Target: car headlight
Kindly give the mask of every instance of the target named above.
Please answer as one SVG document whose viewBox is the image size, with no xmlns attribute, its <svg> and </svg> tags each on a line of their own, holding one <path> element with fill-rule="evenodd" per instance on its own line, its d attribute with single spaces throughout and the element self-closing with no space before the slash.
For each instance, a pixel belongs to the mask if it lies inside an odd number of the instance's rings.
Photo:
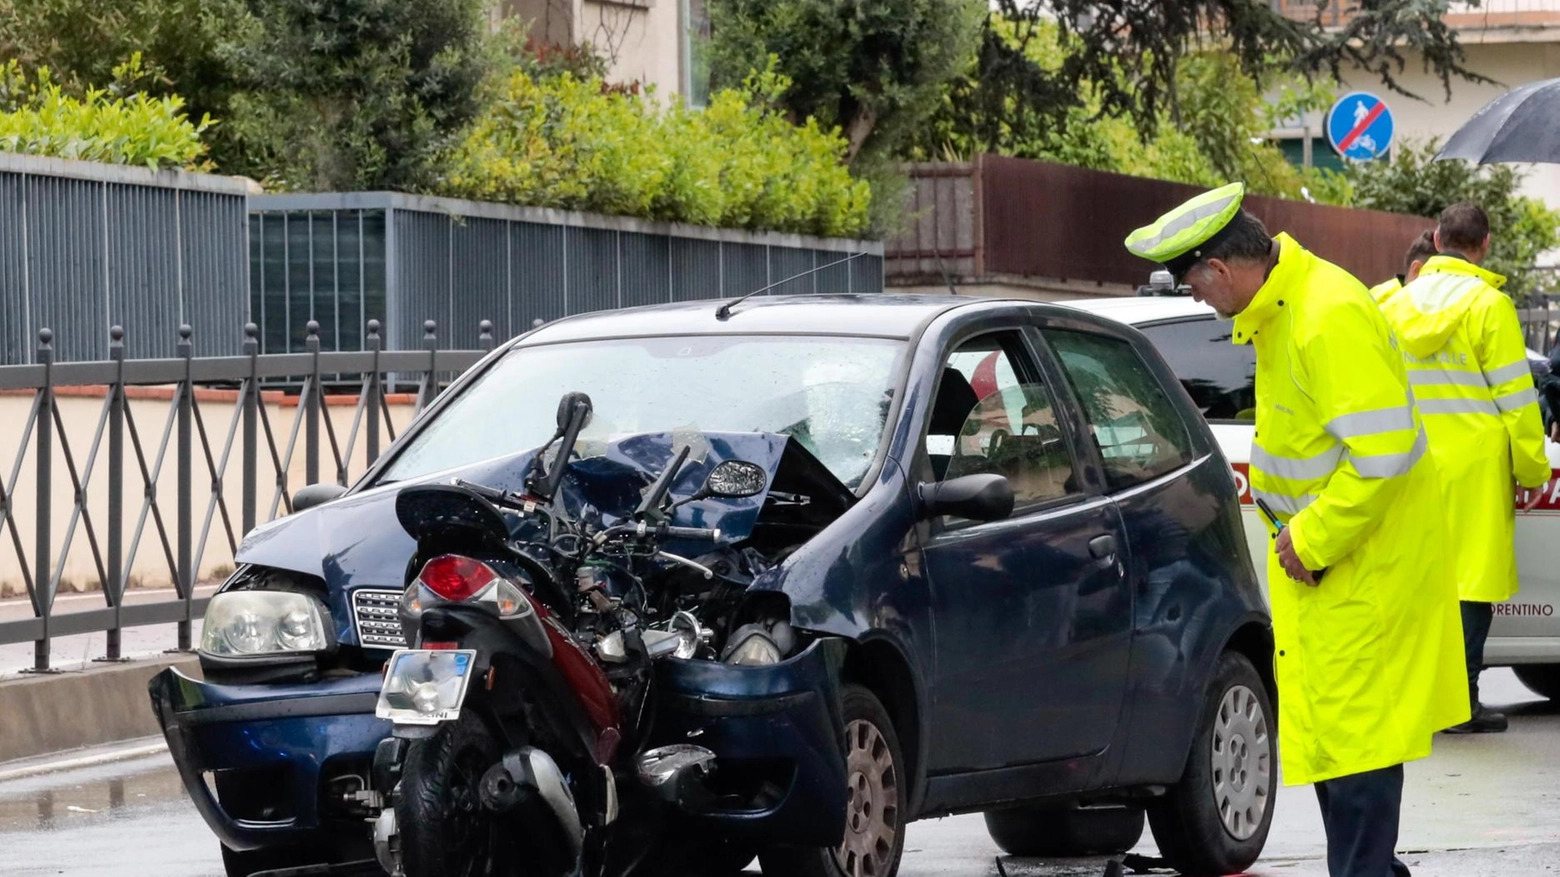
<svg viewBox="0 0 1560 877">
<path fill-rule="evenodd" d="M 332 646 L 327 622 L 328 612 L 316 597 L 293 591 L 267 590 L 239 590 L 220 593 L 212 597 L 205 614 L 201 646 L 201 651 L 214 656 L 238 657 L 326 651 Z"/>
</svg>

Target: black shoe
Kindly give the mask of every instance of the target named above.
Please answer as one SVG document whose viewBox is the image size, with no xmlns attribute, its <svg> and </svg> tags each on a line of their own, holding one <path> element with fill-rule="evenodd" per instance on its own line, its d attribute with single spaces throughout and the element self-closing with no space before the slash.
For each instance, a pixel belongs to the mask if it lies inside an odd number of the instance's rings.
<svg viewBox="0 0 1560 877">
<path fill-rule="evenodd" d="M 1446 729 L 1444 733 L 1453 734 L 1467 734 L 1500 733 L 1508 730 L 1508 718 L 1503 714 L 1479 705 L 1469 721 Z"/>
</svg>

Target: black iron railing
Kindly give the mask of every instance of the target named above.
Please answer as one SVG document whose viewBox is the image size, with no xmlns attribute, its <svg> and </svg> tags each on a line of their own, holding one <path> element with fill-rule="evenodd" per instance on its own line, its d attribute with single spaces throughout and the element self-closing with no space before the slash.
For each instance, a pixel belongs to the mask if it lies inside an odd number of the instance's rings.
<svg viewBox="0 0 1560 877">
<path fill-rule="evenodd" d="M 0 549 L 10 542 L 35 617 L 0 624 L 0 644 L 35 642 L 34 672 L 49 672 L 53 637 L 107 632 L 104 660 L 121 660 L 121 630 L 138 625 L 177 623 L 178 649 L 192 648 L 192 621 L 203 613 L 206 600 L 195 598 L 197 578 L 214 532 L 235 553 L 241 536 L 261 521 L 291 512 L 294 456 L 302 450 L 304 484 L 320 481 L 323 462 L 334 466 L 328 477 L 344 485 L 361 473 L 352 471 L 362 441 L 362 466 L 371 465 L 381 454 L 381 433 L 395 439 L 386 387 L 396 381 L 416 385 L 414 412 L 421 412 L 448 380 L 476 363 L 493 345 L 492 324 L 483 320 L 477 350 L 439 350 L 435 322 L 425 322 L 422 351 L 383 351 L 379 321 L 369 321 L 362 352 L 321 352 L 317 323 L 309 322 L 305 353 L 260 355 L 257 326 L 246 325 L 242 356 L 196 357 L 190 326 L 181 326 L 172 359 L 126 360 L 123 330 L 111 329 L 108 361 L 54 363 L 54 333 L 40 329 L 35 364 L 0 366 L 0 393 L 33 393 L 10 471 L 0 471 Z M 55 601 L 78 533 L 86 539 L 104 607 L 56 614 Z M 177 598 L 125 605 L 126 587 L 149 533 Z M 58 402 L 64 388 L 100 388 L 104 399 L 84 455 L 79 436 L 69 436 Z M 160 431 L 136 420 L 128 394 L 146 386 L 172 388 Z M 200 388 L 237 387 L 232 413 L 222 432 L 203 415 Z M 262 392 L 279 384 L 298 394 L 291 424 L 275 423 Z M 327 401 L 339 401 L 356 393 L 350 425 L 342 439 Z M 92 511 L 95 477 L 106 478 L 106 520 L 97 520 Z M 51 531 L 54 512 L 69 497 L 69 520 L 58 542 Z M 166 467 L 174 467 L 172 521 L 163 505 Z M 233 496 L 229 479 L 233 453 L 238 453 L 239 485 Z M 194 485 L 198 468 L 209 482 L 209 495 L 197 497 Z M 17 523 L 34 514 L 31 546 Z M 32 479 L 25 478 L 30 455 Z"/>
</svg>

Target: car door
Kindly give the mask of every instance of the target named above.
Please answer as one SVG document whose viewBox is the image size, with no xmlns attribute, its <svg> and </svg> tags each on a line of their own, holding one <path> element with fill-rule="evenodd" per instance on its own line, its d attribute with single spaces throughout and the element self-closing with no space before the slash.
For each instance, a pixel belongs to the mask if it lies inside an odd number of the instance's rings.
<svg viewBox="0 0 1560 877">
<path fill-rule="evenodd" d="M 1158 322 L 1139 326 L 1171 368 L 1209 424 L 1221 450 L 1233 470 L 1239 490 L 1245 538 L 1260 580 L 1266 582 L 1266 561 L 1269 539 L 1268 526 L 1254 505 L 1249 486 L 1249 464 L 1255 429 L 1255 352 L 1253 346 L 1232 344 L 1232 323 L 1215 320 L 1211 315 L 1188 319 Z"/>
<path fill-rule="evenodd" d="M 1125 534 L 1114 503 L 1084 488 L 1077 463 L 1078 419 L 1039 367 L 1028 335 L 1020 330 L 980 334 L 956 343 L 947 354 L 925 435 L 922 465 L 932 479 L 946 480 L 978 472 L 1007 476 L 1015 492 L 1015 510 L 1007 520 L 985 523 L 944 518 L 927 523 L 922 547 L 932 596 L 936 665 L 933 683 L 931 772 L 952 773 L 1043 762 L 1088 754 L 1104 749 L 1114 732 L 1125 682 L 1130 630 L 1130 597 L 1124 585 Z"/>
</svg>

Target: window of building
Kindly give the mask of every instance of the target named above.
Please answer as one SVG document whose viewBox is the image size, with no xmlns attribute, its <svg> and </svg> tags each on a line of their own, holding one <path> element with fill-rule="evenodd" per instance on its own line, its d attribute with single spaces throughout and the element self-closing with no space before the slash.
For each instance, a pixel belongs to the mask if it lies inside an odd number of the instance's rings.
<svg viewBox="0 0 1560 877">
<path fill-rule="evenodd" d="M 711 73 L 709 48 L 712 32 L 707 0 L 682 0 L 682 17 L 684 25 L 683 43 L 683 95 L 688 106 L 702 108 L 708 104 L 711 88 Z"/>
</svg>

